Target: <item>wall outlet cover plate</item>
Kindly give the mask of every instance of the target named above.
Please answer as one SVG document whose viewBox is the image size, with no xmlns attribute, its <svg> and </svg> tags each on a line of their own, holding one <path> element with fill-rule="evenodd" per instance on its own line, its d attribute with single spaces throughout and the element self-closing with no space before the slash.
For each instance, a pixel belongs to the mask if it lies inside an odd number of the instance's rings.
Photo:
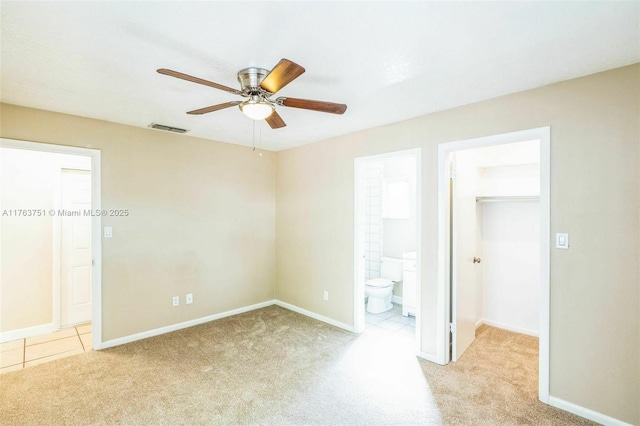
<svg viewBox="0 0 640 426">
<path fill-rule="evenodd" d="M 563 249 L 568 249 L 569 247 L 569 234 L 567 233 L 556 233 L 556 248 Z"/>
</svg>

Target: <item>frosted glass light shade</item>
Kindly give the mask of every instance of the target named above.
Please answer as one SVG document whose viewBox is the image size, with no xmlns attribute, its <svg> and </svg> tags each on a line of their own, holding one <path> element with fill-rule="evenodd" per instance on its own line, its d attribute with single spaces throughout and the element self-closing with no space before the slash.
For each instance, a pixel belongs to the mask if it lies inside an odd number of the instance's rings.
<svg viewBox="0 0 640 426">
<path fill-rule="evenodd" d="M 268 117 L 274 111 L 274 107 L 270 103 L 251 101 L 246 101 L 239 105 L 239 106 L 243 113 L 248 117 L 254 120 L 262 120 Z"/>
</svg>

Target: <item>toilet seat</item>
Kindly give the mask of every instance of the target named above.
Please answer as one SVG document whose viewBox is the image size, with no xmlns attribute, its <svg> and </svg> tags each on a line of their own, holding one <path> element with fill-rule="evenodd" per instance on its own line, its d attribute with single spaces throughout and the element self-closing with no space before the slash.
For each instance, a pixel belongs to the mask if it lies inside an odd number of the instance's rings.
<svg viewBox="0 0 640 426">
<path fill-rule="evenodd" d="M 384 288 L 389 287 L 394 285 L 394 283 L 392 280 L 383 278 L 376 278 L 374 279 L 369 280 L 364 283 L 368 286 L 379 288 Z"/>
</svg>

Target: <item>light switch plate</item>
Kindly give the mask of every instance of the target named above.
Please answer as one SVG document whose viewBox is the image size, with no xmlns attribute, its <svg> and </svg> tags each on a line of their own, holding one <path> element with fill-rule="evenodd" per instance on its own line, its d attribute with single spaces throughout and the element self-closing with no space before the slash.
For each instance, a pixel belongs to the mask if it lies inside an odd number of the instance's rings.
<svg viewBox="0 0 640 426">
<path fill-rule="evenodd" d="M 112 227 L 104 227 L 104 238 L 111 238 L 112 236 Z"/>
<path fill-rule="evenodd" d="M 567 233 L 556 233 L 556 248 L 563 249 L 568 249 L 569 247 L 569 234 Z"/>
</svg>

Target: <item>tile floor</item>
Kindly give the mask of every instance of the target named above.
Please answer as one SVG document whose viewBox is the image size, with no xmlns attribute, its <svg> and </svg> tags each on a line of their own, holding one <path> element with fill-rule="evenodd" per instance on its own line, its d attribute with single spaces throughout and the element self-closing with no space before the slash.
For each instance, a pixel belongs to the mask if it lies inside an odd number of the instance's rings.
<svg viewBox="0 0 640 426">
<path fill-rule="evenodd" d="M 402 305 L 394 303 L 392 309 L 386 312 L 375 314 L 367 313 L 365 307 L 365 332 L 370 331 L 380 331 L 384 330 L 392 332 L 399 332 L 404 334 L 415 333 L 415 317 L 411 316 L 406 317 L 402 315 Z"/>
<path fill-rule="evenodd" d="M 8 342 L 0 344 L 0 374 L 25 368 L 61 358 L 86 352 L 92 350 L 92 341 L 91 324 L 87 323 L 72 327 L 66 328 L 53 333 Z"/>
</svg>

